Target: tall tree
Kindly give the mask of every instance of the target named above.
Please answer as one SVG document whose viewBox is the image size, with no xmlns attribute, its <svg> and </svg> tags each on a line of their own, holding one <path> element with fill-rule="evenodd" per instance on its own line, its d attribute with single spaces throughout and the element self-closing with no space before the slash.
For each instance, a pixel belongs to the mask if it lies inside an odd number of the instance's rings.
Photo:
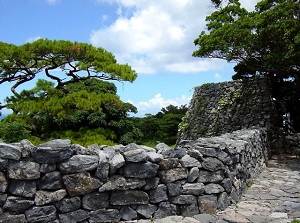
<svg viewBox="0 0 300 223">
<path fill-rule="evenodd" d="M 114 56 L 114 55 L 102 48 L 98 48 L 86 43 L 73 42 L 61 40 L 38 39 L 37 41 L 18 46 L 11 44 L 0 42 L 0 84 L 7 82 L 12 82 L 13 84 L 11 90 L 16 97 L 20 97 L 19 93 L 16 90 L 17 87 L 33 79 L 38 75 L 44 72 L 47 77 L 55 81 L 55 88 L 66 90 L 65 86 L 70 83 L 74 83 L 80 80 L 85 80 L 92 77 L 104 80 L 134 81 L 137 75 L 135 71 L 127 64 L 118 64 Z"/>
<path fill-rule="evenodd" d="M 243 8 L 238 0 L 229 0 L 224 4 L 220 1 L 212 1 L 218 3 L 219 8 L 206 18 L 208 32 L 202 31 L 195 43 L 198 49 L 193 52 L 193 56 L 207 58 L 217 58 L 238 63 L 234 68 L 236 74 L 232 77 L 235 79 L 259 76 L 265 76 L 270 78 L 273 88 L 273 96 L 279 101 L 285 101 L 289 110 L 296 121 L 294 125 L 300 128 L 300 61 L 300 2 L 297 0 L 263 0 L 257 3 L 254 11 L 249 12 Z"/>
</svg>

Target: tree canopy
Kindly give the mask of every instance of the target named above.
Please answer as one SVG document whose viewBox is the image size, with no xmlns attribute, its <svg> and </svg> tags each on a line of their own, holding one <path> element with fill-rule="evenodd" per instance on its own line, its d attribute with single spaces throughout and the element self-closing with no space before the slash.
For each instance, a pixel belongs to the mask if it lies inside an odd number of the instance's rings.
<svg viewBox="0 0 300 223">
<path fill-rule="evenodd" d="M 25 44 L 18 46 L 11 44 L 0 42 L 0 84 L 7 82 L 13 82 L 11 89 L 13 93 L 16 97 L 20 97 L 16 90 L 18 86 L 33 79 L 39 74 L 44 72 L 46 76 L 56 82 L 55 87 L 59 89 L 65 89 L 66 84 L 78 82 L 80 80 L 85 80 L 93 77 L 104 80 L 134 81 L 137 76 L 136 72 L 127 64 L 118 64 L 113 54 L 100 47 L 98 48 L 86 43 L 73 42 L 62 40 L 56 40 L 40 39 L 34 42 Z"/>
<path fill-rule="evenodd" d="M 290 105 L 290 109 L 294 116 L 300 111 L 299 98 L 300 100 L 300 18 L 300 2 L 297 0 L 261 0 L 255 7 L 255 11 L 248 11 L 241 7 L 239 0 L 229 0 L 224 3 L 224 1 L 212 0 L 217 9 L 206 18 L 207 24 L 207 32 L 202 31 L 199 36 L 194 42 L 198 49 L 193 52 L 193 56 L 207 58 L 217 58 L 237 63 L 234 69 L 236 73 L 233 77 L 235 79 L 259 76 L 264 76 L 270 78 L 273 88 L 273 96 L 279 100 L 285 100 Z"/>
<path fill-rule="evenodd" d="M 126 124 L 128 112 L 136 112 L 136 108 L 129 103 L 122 102 L 117 95 L 116 86 L 112 83 L 93 78 L 73 83 L 69 83 L 64 87 L 68 90 L 68 94 L 54 87 L 54 83 L 49 81 L 39 79 L 35 87 L 29 90 L 24 90 L 20 92 L 19 97 L 13 96 L 7 98 L 7 107 L 13 110 L 14 113 L 4 118 L 3 123 L 23 123 L 30 132 L 31 135 L 43 140 L 50 139 L 51 137 L 58 136 L 62 137 L 68 133 L 70 138 L 74 138 L 70 132 L 76 133 L 81 132 L 84 136 L 83 132 L 88 135 L 97 132 L 105 137 L 105 138 L 115 142 L 119 142 L 123 135 L 127 132 L 131 132 L 132 128 Z"/>
</svg>

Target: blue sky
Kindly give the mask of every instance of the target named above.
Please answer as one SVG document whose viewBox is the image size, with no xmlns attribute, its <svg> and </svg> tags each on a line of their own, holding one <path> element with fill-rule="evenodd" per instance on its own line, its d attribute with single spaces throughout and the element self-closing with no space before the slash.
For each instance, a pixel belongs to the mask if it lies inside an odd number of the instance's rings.
<svg viewBox="0 0 300 223">
<path fill-rule="evenodd" d="M 20 45 L 41 38 L 76 41 L 90 43 L 97 47 L 102 47 L 114 54 L 119 63 L 127 63 L 138 72 L 138 78 L 132 83 L 115 83 L 118 88 L 118 94 L 123 101 L 132 103 L 137 107 L 139 112 L 134 116 L 143 116 L 147 113 L 154 114 L 170 104 L 179 106 L 188 103 L 193 93 L 193 87 L 206 83 L 227 81 L 231 80 L 234 65 L 221 60 L 213 60 L 194 58 L 190 55 L 196 48 L 193 43 L 202 30 L 205 30 L 205 17 L 213 11 L 209 0 L 0 0 L 0 41 Z M 5 97 L 11 95 L 10 90 L 11 84 L 1 84 L 0 89 L 0 99 L 2 103 Z M 241 4 L 248 9 L 253 9 L 257 0 L 243 0 Z M 34 86 L 34 81 L 21 86 L 16 90 L 29 89 Z M 9 111 L 3 110 L 4 115 Z"/>
</svg>

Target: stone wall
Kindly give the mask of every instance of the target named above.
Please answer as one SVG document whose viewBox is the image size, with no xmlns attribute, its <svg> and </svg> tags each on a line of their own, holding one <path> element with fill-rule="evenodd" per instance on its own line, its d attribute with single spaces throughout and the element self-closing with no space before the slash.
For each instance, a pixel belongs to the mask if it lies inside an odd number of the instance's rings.
<svg viewBox="0 0 300 223">
<path fill-rule="evenodd" d="M 277 138 L 277 128 L 280 124 L 274 102 L 271 96 L 271 92 L 269 80 L 265 78 L 258 78 L 256 79 L 249 79 L 218 83 L 205 84 L 195 88 L 193 96 L 189 106 L 189 109 L 187 114 L 180 126 L 180 132 L 178 141 L 188 139 L 194 140 L 200 137 L 207 136 L 214 136 L 230 132 L 241 129 L 248 128 L 255 126 L 266 128 L 270 136 L 270 140 L 275 140 Z M 272 143 L 275 145 L 278 143 Z"/>
<path fill-rule="evenodd" d="M 266 158 L 267 136 L 265 131 L 260 129 L 238 131 L 217 137 L 201 138 L 197 140 L 184 140 L 173 149 L 162 143 L 157 145 L 155 149 L 134 144 L 114 146 L 100 146 L 96 145 L 85 148 L 78 145 L 71 144 L 69 140 L 54 140 L 35 147 L 29 141 L 24 140 L 19 143 L 11 144 L 0 143 L 0 222 L 55 222 L 59 223 L 80 222 L 118 222 L 122 220 L 161 218 L 172 215 L 192 216 L 199 213 L 212 213 L 233 203 L 237 202 L 243 190 L 250 185 L 253 179 L 260 171 Z"/>
</svg>

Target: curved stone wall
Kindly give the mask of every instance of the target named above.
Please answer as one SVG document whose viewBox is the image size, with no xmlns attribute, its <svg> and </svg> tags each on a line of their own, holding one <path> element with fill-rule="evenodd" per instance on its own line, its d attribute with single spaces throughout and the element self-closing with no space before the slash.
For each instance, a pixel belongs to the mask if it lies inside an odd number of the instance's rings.
<svg viewBox="0 0 300 223">
<path fill-rule="evenodd" d="M 256 126 L 266 128 L 270 135 L 276 135 L 277 127 L 279 126 L 276 108 L 271 96 L 271 92 L 269 80 L 265 78 L 257 78 L 255 79 L 247 79 L 228 82 L 203 84 L 203 85 L 195 88 L 193 96 L 189 106 L 189 109 L 187 114 L 180 126 L 180 132 L 178 141 L 188 139 L 194 140 L 200 137 L 209 136 L 215 136 L 241 129 L 248 128 Z"/>
<path fill-rule="evenodd" d="M 13 144 L 0 143 L 0 222 L 59 222 L 63 223 L 76 222 L 118 222 L 122 220 L 161 218 L 172 215 L 192 216 L 199 213 L 212 213 L 219 209 L 223 209 L 232 203 L 237 202 L 244 189 L 251 184 L 254 177 L 259 173 L 265 162 L 267 147 L 267 136 L 265 131 L 261 129 L 252 129 L 238 131 L 217 137 L 203 138 L 196 140 L 184 140 L 173 149 L 162 143 L 157 145 L 155 149 L 134 144 L 114 146 L 100 146 L 96 145 L 85 148 L 78 145 L 71 144 L 69 140 L 54 140 L 36 147 L 26 140 Z"/>
</svg>

